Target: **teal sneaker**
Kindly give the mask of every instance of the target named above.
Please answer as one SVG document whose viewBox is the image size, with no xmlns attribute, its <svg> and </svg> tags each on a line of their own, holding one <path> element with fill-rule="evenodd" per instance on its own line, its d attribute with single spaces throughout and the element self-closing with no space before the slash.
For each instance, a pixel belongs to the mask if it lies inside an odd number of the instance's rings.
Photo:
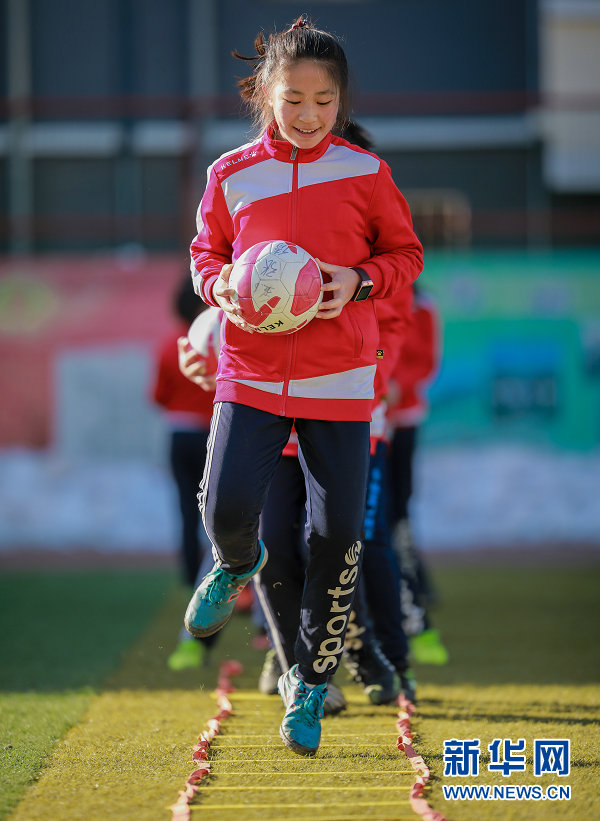
<svg viewBox="0 0 600 821">
<path fill-rule="evenodd" d="M 297 664 L 280 677 L 278 684 L 278 689 L 286 710 L 280 729 L 280 735 L 286 747 L 299 754 L 308 756 L 316 754 L 320 742 L 321 728 L 321 720 L 323 716 L 323 706 L 327 693 L 327 683 L 308 688 L 297 675 Z"/>
<path fill-rule="evenodd" d="M 259 572 L 267 561 L 267 552 L 263 543 L 259 540 L 259 555 L 254 568 L 243 574 L 232 574 L 221 569 L 218 563 L 214 565 L 212 570 L 206 575 L 194 593 L 188 605 L 184 620 L 186 629 L 194 636 L 198 638 L 206 637 L 215 633 L 224 626 L 231 616 L 238 598 L 251 578 Z"/>
</svg>

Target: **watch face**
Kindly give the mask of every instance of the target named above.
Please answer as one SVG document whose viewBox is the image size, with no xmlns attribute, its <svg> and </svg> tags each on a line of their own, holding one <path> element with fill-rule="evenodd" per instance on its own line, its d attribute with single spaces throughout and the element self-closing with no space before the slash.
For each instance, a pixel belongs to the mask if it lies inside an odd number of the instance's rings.
<svg viewBox="0 0 600 821">
<path fill-rule="evenodd" d="M 372 281 L 367 283 L 363 283 L 360 288 L 353 301 L 363 301 L 367 299 L 373 287 Z"/>
</svg>

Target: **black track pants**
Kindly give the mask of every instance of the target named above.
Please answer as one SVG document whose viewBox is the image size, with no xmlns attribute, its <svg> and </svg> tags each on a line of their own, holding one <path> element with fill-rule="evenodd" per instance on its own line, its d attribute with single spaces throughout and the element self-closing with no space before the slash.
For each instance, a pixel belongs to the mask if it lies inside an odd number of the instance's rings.
<svg viewBox="0 0 600 821">
<path fill-rule="evenodd" d="M 300 463 L 306 478 L 309 558 L 301 604 L 300 627 L 295 647 L 295 655 L 301 677 L 310 684 L 325 682 L 338 666 L 362 560 L 361 539 L 369 461 L 369 426 L 367 422 L 290 419 L 234 403 L 217 403 L 213 413 L 205 471 L 199 496 L 206 529 L 224 569 L 234 573 L 246 572 L 256 560 L 259 519 L 277 465 L 294 422 L 300 443 Z"/>
</svg>

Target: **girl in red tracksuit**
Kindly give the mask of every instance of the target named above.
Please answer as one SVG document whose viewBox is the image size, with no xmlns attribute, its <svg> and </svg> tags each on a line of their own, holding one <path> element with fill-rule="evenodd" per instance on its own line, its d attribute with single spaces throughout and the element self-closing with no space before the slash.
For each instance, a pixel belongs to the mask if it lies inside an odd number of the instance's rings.
<svg viewBox="0 0 600 821">
<path fill-rule="evenodd" d="M 387 417 L 389 445 L 387 464 L 389 526 L 393 544 L 402 572 L 402 598 L 405 633 L 410 637 L 411 647 L 415 660 L 421 663 L 444 664 L 449 658 L 438 631 L 431 626 L 428 610 L 433 594 L 428 573 L 421 553 L 415 545 L 410 519 L 410 503 L 413 487 L 413 464 L 419 429 L 428 414 L 428 402 L 426 392 L 438 371 L 441 352 L 439 311 L 431 298 L 415 286 L 412 312 L 396 367 L 390 375 Z"/>
<path fill-rule="evenodd" d="M 157 355 L 152 393 L 153 400 L 162 408 L 170 436 L 169 453 L 172 474 L 177 487 L 181 520 L 180 556 L 183 581 L 193 587 L 200 566 L 202 551 L 199 530 L 200 522 L 198 508 L 195 502 L 195 493 L 203 472 L 214 394 L 201 389 L 182 374 L 179 367 L 177 339 L 185 335 L 194 318 L 207 308 L 194 292 L 188 275 L 174 294 L 173 307 L 179 324 L 161 343 Z"/>
<path fill-rule="evenodd" d="M 297 663 L 282 678 L 279 689 L 287 709 L 280 732 L 286 746 L 301 754 L 314 754 L 320 739 L 319 719 L 329 677 L 338 666 L 360 567 L 362 528 L 369 457 L 369 433 L 378 337 L 374 302 L 415 281 L 422 268 L 422 248 L 412 229 L 409 207 L 393 182 L 389 168 L 380 158 L 334 135 L 347 115 L 348 70 L 344 53 L 336 38 L 299 19 L 289 30 L 256 40 L 252 74 L 240 84 L 241 92 L 259 118 L 263 130 L 259 139 L 221 157 L 209 168 L 207 186 L 197 214 L 198 233 L 191 245 L 192 273 L 197 291 L 208 304 L 221 306 L 226 316 L 217 376 L 216 397 L 200 499 L 204 522 L 216 555 L 216 565 L 196 591 L 186 614 L 186 625 L 196 636 L 214 633 L 228 620 L 238 593 L 265 563 L 267 554 L 258 537 L 259 516 L 275 469 L 294 424 L 299 440 L 302 466 L 306 479 L 309 514 L 309 555 L 295 655 Z M 242 320 L 227 283 L 233 262 L 254 243 L 275 238 L 300 245 L 317 258 L 324 276 L 324 299 L 315 318 L 295 334 L 278 336 L 256 332 Z"/>
</svg>

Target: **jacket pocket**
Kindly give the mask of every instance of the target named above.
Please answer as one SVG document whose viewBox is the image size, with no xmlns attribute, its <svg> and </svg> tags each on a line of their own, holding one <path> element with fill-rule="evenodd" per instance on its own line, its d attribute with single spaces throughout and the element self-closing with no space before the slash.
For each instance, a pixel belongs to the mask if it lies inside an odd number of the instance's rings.
<svg viewBox="0 0 600 821">
<path fill-rule="evenodd" d="M 359 322 L 358 311 L 348 306 L 346 306 L 348 316 L 353 340 L 353 359 L 361 359 L 364 351 L 364 338 L 363 331 Z"/>
</svg>

